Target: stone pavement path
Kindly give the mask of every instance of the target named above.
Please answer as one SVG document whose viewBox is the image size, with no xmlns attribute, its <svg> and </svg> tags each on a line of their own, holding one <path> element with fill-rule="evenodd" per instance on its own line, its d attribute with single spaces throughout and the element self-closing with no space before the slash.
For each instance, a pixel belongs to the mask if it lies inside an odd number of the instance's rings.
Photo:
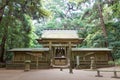
<svg viewBox="0 0 120 80">
<path fill-rule="evenodd" d="M 70 74 L 68 69 L 63 69 L 63 71 L 60 71 L 60 69 L 53 69 L 37 70 L 33 70 L 26 72 L 25 72 L 22 70 L 10 70 L 0 69 L 0 80 L 118 80 L 120 79 L 112 78 L 110 77 L 113 76 L 113 73 L 110 72 L 106 73 L 100 73 L 105 76 L 101 77 L 95 77 L 96 73 L 96 71 L 84 70 L 78 70 L 74 69 L 73 72 L 73 74 Z M 120 73 L 117 75 L 120 76 Z"/>
</svg>

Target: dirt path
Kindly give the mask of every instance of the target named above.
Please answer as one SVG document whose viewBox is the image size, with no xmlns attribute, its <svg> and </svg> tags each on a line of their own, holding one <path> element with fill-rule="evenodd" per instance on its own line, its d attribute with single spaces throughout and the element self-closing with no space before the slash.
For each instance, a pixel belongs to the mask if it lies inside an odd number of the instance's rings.
<svg viewBox="0 0 120 80">
<path fill-rule="evenodd" d="M 60 69 L 55 69 L 39 70 L 32 70 L 28 72 L 24 72 L 23 70 L 8 70 L 0 69 L 0 80 L 118 80 L 120 79 L 112 78 L 110 77 L 113 76 L 113 73 L 109 72 L 100 73 L 105 76 L 101 77 L 95 77 L 96 73 L 96 71 L 84 70 L 75 70 L 74 68 L 73 73 L 74 74 L 70 74 L 68 69 L 63 69 L 63 71 L 60 71 Z M 104 68 L 106 71 L 106 69 L 110 70 L 108 69 L 114 69 L 112 68 Z M 119 78 L 120 76 L 120 71 L 118 74 Z"/>
</svg>

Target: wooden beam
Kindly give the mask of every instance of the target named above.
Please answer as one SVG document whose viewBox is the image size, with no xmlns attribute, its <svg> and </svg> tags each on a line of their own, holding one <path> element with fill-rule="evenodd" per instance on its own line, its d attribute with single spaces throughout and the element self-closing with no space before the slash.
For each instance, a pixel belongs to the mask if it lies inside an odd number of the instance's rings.
<svg viewBox="0 0 120 80">
<path fill-rule="evenodd" d="M 71 46 L 71 42 L 69 41 L 68 45 L 69 43 L 69 54 L 70 64 L 69 69 L 69 73 L 73 73 L 72 66 L 72 59 Z"/>
<path fill-rule="evenodd" d="M 70 46 L 67 44 L 52 44 L 52 46 L 57 46 L 55 47 L 60 46 L 64 46 L 62 47 L 66 46 Z M 48 46 L 49 48 L 49 44 L 43 44 L 43 46 Z M 71 46 L 78 46 L 75 44 L 71 44 Z"/>
<path fill-rule="evenodd" d="M 36 57 L 36 69 L 38 69 L 39 62 L 37 61 L 39 61 L 39 57 L 37 55 Z"/>
<path fill-rule="evenodd" d="M 52 64 L 53 63 L 53 59 L 52 48 L 52 43 L 53 42 L 49 41 L 49 50 L 50 56 L 49 56 L 51 60 L 50 63 Z M 51 64 L 51 66 L 52 66 L 52 65 Z"/>
<path fill-rule="evenodd" d="M 48 41 L 59 43 L 65 43 L 66 41 L 66 43 L 70 41 L 71 42 L 75 44 L 79 43 L 83 43 L 81 42 L 85 39 L 80 38 L 82 39 L 79 38 L 77 39 L 38 39 L 36 40 L 40 43 L 44 43 L 42 44 L 46 43 L 50 42 Z"/>
</svg>

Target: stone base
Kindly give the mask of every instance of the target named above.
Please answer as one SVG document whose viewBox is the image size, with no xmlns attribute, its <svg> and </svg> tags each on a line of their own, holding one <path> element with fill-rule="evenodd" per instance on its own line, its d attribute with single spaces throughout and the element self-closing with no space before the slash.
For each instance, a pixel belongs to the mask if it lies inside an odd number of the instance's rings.
<svg viewBox="0 0 120 80">
<path fill-rule="evenodd" d="M 111 78 L 116 78 L 120 79 L 120 77 L 116 76 L 112 76 Z"/>
<path fill-rule="evenodd" d="M 104 77 L 101 75 L 97 75 L 94 77 Z"/>
</svg>

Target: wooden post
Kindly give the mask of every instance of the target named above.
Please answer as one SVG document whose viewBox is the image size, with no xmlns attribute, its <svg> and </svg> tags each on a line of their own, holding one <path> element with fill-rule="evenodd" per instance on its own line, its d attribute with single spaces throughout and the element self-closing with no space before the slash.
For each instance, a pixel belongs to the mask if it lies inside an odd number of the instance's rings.
<svg viewBox="0 0 120 80">
<path fill-rule="evenodd" d="M 114 73 L 114 77 L 113 75 L 112 78 L 120 78 L 120 77 L 117 76 L 117 71 L 112 72 Z"/>
<path fill-rule="evenodd" d="M 61 72 L 63 70 L 61 66 L 60 69 Z"/>
<path fill-rule="evenodd" d="M 36 59 L 36 69 L 38 69 L 39 62 L 37 61 L 39 61 L 38 58 L 39 58 L 37 54 Z"/>
<path fill-rule="evenodd" d="M 15 62 L 15 53 L 16 55 L 15 51 L 12 59 L 12 62 Z M 25 60 L 25 59 L 24 58 L 24 60 Z"/>
<path fill-rule="evenodd" d="M 52 52 L 52 42 L 50 40 L 49 44 L 49 48 L 50 56 L 50 65 L 52 68 L 53 63 L 52 65 L 53 62 L 53 58 L 52 60 L 53 57 Z"/>
<path fill-rule="evenodd" d="M 77 64 L 76 68 L 79 69 L 79 56 L 76 56 L 76 62 Z"/>
<path fill-rule="evenodd" d="M 69 69 L 69 73 L 73 73 L 72 66 L 72 59 L 71 46 L 71 42 L 69 42 L 69 52 L 70 64 Z"/>
<path fill-rule="evenodd" d="M 98 69 L 97 71 L 97 75 L 94 77 L 102 77 L 104 76 L 100 75 L 100 71 Z"/>
</svg>

